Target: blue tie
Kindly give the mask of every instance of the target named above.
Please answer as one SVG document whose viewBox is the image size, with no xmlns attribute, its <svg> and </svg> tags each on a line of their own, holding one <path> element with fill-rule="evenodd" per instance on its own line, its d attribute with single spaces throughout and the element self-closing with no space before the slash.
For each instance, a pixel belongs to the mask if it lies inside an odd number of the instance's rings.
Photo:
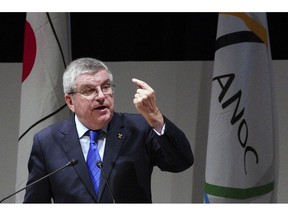
<svg viewBox="0 0 288 216">
<path fill-rule="evenodd" d="M 99 191 L 99 185 L 100 181 L 101 171 L 96 164 L 97 164 L 97 162 L 101 161 L 101 158 L 98 151 L 97 140 L 100 133 L 99 131 L 94 131 L 90 130 L 89 132 L 90 138 L 90 145 L 87 157 L 87 164 L 90 176 L 96 192 L 96 193 L 98 197 Z"/>
</svg>

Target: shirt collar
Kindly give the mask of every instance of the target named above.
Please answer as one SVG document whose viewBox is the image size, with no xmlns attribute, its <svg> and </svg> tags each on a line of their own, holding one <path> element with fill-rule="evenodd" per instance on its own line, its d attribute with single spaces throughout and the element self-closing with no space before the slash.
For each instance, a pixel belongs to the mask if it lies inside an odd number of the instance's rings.
<svg viewBox="0 0 288 216">
<path fill-rule="evenodd" d="M 78 135 L 79 138 L 83 137 L 84 135 L 89 129 L 82 124 L 78 118 L 76 114 L 75 116 L 75 122 Z M 103 129 L 102 127 L 102 131 L 106 133 L 103 134 L 107 133 L 107 130 L 108 126 L 106 125 Z"/>
</svg>

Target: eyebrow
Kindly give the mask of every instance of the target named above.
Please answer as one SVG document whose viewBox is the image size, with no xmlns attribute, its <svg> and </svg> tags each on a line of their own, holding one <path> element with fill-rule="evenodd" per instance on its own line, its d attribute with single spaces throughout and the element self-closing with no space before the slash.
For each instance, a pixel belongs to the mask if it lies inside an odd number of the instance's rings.
<svg viewBox="0 0 288 216">
<path fill-rule="evenodd" d="M 90 83 L 82 82 L 84 83 L 80 83 L 79 87 L 82 87 L 85 86 L 83 87 L 88 86 L 94 86 L 94 87 L 96 86 Z M 109 78 L 105 80 L 99 85 L 102 86 L 107 84 L 111 84 L 112 83 L 110 79 Z"/>
</svg>

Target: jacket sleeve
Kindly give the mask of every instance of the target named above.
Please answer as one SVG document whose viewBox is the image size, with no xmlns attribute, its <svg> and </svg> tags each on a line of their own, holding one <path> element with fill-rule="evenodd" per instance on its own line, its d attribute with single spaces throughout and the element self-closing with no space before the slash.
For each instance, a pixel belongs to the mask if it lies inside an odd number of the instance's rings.
<svg viewBox="0 0 288 216">
<path fill-rule="evenodd" d="M 176 172 L 180 172 L 185 170 L 192 166 L 194 162 L 194 158 L 190 143 L 189 142 L 183 131 L 178 128 L 175 124 L 168 119 L 169 118 L 164 117 L 165 121 L 165 131 L 163 135 L 159 136 L 154 133 L 154 141 L 151 142 L 157 142 L 153 144 L 154 148 L 153 159 L 154 165 L 157 165 L 161 170 L 165 171 Z"/>
<path fill-rule="evenodd" d="M 47 173 L 45 170 L 45 166 L 42 162 L 44 161 L 43 156 L 41 152 L 40 144 L 36 134 L 35 136 L 34 136 L 32 149 L 28 163 L 28 167 L 29 173 L 27 184 L 28 185 L 32 183 L 46 175 Z M 46 178 L 32 185 L 26 189 L 26 191 L 24 199 L 24 203 L 51 203 L 51 192 L 49 183 L 48 178 Z"/>
</svg>

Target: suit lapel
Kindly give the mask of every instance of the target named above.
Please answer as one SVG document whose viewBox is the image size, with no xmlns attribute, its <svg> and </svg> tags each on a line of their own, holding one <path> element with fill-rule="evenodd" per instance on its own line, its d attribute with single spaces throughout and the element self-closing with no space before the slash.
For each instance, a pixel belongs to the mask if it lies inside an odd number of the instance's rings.
<svg viewBox="0 0 288 216">
<path fill-rule="evenodd" d="M 114 113 L 113 119 L 112 120 L 108 128 L 106 140 L 104 156 L 103 165 L 103 169 L 108 179 L 115 164 L 117 160 L 123 144 L 126 137 L 125 130 L 124 132 L 123 120 L 118 113 Z M 102 174 L 102 178 L 100 182 L 99 201 L 101 197 L 106 186 L 106 184 L 105 180 Z"/>
<path fill-rule="evenodd" d="M 76 159 L 78 160 L 78 164 L 72 167 L 76 170 L 76 171 L 81 180 L 93 198 L 97 201 L 97 197 L 91 180 L 88 171 L 87 167 L 82 151 L 79 139 L 77 133 L 74 117 L 74 115 L 72 116 L 68 122 L 62 129 L 60 133 L 63 135 L 63 146 L 62 144 L 63 149 L 66 153 L 69 160 Z"/>
</svg>

